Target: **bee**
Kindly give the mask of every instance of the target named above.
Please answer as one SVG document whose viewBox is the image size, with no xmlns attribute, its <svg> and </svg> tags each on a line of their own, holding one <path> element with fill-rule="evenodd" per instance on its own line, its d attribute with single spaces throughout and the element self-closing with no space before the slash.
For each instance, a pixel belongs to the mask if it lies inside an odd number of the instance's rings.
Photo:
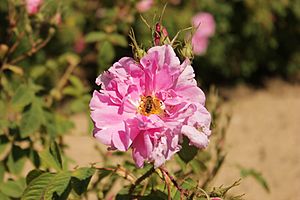
<svg viewBox="0 0 300 200">
<path fill-rule="evenodd" d="M 153 107 L 154 102 L 153 101 L 152 97 L 151 96 L 147 96 L 145 102 L 145 112 L 149 114 L 151 111 Z"/>
<path fill-rule="evenodd" d="M 138 111 L 142 114 L 146 116 L 148 116 L 152 114 L 159 114 L 163 111 L 162 108 L 162 102 L 156 97 L 150 96 L 151 95 L 147 96 L 143 96 L 141 97 L 141 101 L 139 106 Z"/>
</svg>

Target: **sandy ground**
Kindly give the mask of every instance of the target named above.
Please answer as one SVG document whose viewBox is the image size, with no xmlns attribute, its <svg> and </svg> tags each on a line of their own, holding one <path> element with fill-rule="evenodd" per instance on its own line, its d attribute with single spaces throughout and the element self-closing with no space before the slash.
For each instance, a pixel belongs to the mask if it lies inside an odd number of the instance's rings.
<svg viewBox="0 0 300 200">
<path fill-rule="evenodd" d="M 243 179 L 241 184 L 238 188 L 234 189 L 234 193 L 246 193 L 245 200 L 274 200 L 300 200 L 300 86 L 288 84 L 278 80 L 269 81 L 266 88 L 253 90 L 248 87 L 241 86 L 231 89 L 223 89 L 221 93 L 229 99 L 224 106 L 233 112 L 232 121 L 229 128 L 227 138 L 227 148 L 228 156 L 223 166 L 214 183 L 217 186 L 222 184 L 229 185 L 240 177 L 239 172 L 236 166 L 238 164 L 248 168 L 253 168 L 261 172 L 270 186 L 271 191 L 269 194 L 251 177 Z M 90 136 L 86 135 L 87 125 L 87 120 L 85 116 L 79 115 L 73 118 L 78 127 L 75 132 L 65 138 L 69 148 L 66 153 L 76 161 L 77 165 L 84 166 L 93 162 L 101 162 L 100 157 L 94 147 L 97 142 Z"/>
</svg>

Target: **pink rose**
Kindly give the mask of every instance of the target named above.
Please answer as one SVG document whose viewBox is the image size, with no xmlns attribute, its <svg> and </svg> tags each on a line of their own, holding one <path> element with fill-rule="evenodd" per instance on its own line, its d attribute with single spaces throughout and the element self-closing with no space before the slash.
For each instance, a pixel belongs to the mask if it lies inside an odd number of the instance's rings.
<svg viewBox="0 0 300 200">
<path fill-rule="evenodd" d="M 26 9 L 29 15 L 33 15 L 39 12 L 40 7 L 43 1 L 44 0 L 26 0 Z"/>
<path fill-rule="evenodd" d="M 152 6 L 153 6 L 154 2 L 153 0 L 142 0 L 140 1 L 136 4 L 136 8 L 140 13 L 148 11 Z"/>
<path fill-rule="evenodd" d="M 102 89 L 99 91 L 94 91 L 93 96 L 90 102 L 91 116 L 94 123 L 94 129 L 93 134 L 98 140 L 113 150 L 127 151 L 131 147 L 134 161 L 138 167 L 142 167 L 145 162 L 153 162 L 155 167 L 159 167 L 161 165 L 173 155 L 181 149 L 181 143 L 184 136 L 188 137 L 191 145 L 201 148 L 205 148 L 209 141 L 211 116 L 205 107 L 205 96 L 194 78 L 194 71 L 188 59 L 181 64 L 173 49 L 170 45 L 152 47 L 142 59 L 138 62 L 128 56 L 121 59 L 96 79 L 96 84 L 101 85 Z"/>
<path fill-rule="evenodd" d="M 213 17 L 210 13 L 204 12 L 195 15 L 192 20 L 192 23 L 196 30 L 192 38 L 192 42 L 193 50 L 196 55 L 201 55 L 205 54 L 209 41 L 209 37 L 213 36 L 215 32 L 215 22 Z"/>
</svg>

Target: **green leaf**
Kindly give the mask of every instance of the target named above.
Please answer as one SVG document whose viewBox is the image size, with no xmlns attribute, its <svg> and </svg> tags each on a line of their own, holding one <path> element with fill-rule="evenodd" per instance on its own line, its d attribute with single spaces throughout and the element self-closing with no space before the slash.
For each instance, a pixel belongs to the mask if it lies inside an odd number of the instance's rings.
<svg viewBox="0 0 300 200">
<path fill-rule="evenodd" d="M 112 44 L 117 45 L 122 47 L 126 47 L 128 46 L 128 42 L 125 36 L 120 34 L 115 34 L 117 33 L 108 35 L 108 39 Z"/>
<path fill-rule="evenodd" d="M 62 164 L 62 160 L 60 150 L 58 145 L 55 141 L 54 139 L 50 144 L 50 146 L 49 151 L 51 155 L 52 155 L 55 160 L 59 165 L 61 169 L 63 168 Z"/>
<path fill-rule="evenodd" d="M 10 124 L 8 120 L 0 119 L 0 135 L 4 134 L 4 130 L 8 127 L 9 127 Z M 3 110 L 0 109 L 2 112 Z M 0 116 L 1 118 L 1 113 Z"/>
<path fill-rule="evenodd" d="M 47 187 L 51 182 L 51 181 L 55 176 L 56 175 L 48 172 L 42 174 L 30 182 L 30 183 L 25 190 L 22 196 L 21 200 L 34 200 L 43 199 L 44 193 Z"/>
<path fill-rule="evenodd" d="M 6 135 L 0 135 L 0 160 L 2 160 L 7 157 L 7 156 L 10 152 L 11 150 L 12 144 L 8 139 Z"/>
<path fill-rule="evenodd" d="M 114 48 L 110 42 L 106 41 L 104 41 L 99 47 L 99 51 L 97 57 L 97 61 L 99 65 L 103 68 L 103 67 L 107 67 L 107 65 L 111 63 L 115 57 L 115 52 Z"/>
<path fill-rule="evenodd" d="M 84 87 L 81 81 L 78 77 L 71 75 L 69 78 L 69 79 L 72 84 L 77 90 L 82 92 L 84 91 Z"/>
<path fill-rule="evenodd" d="M 35 169 L 31 171 L 27 174 L 26 179 L 26 184 L 29 185 L 32 180 L 33 180 L 44 173 L 45 173 L 44 171 L 37 169 Z"/>
<path fill-rule="evenodd" d="M 72 187 L 77 194 L 79 195 L 83 194 L 86 190 L 91 179 L 96 170 L 93 168 L 80 168 L 78 169 L 72 173 L 72 177 L 71 182 Z"/>
<path fill-rule="evenodd" d="M 8 158 L 7 165 L 8 168 L 11 173 L 16 174 L 18 175 L 22 173 L 27 157 L 26 151 L 22 149 L 18 146 L 14 146 L 13 145 L 12 150 Z"/>
<path fill-rule="evenodd" d="M 5 126 L 4 122 L 5 123 L 4 117 L 5 119 L 7 107 L 5 103 L 3 103 L 5 102 L 0 100 L 0 111 L 1 109 L 0 116 L 0 130 Z M 1 95 L 0 98 L 1 100 Z"/>
<path fill-rule="evenodd" d="M 71 173 L 67 171 L 63 171 L 59 173 L 55 175 L 55 176 L 50 182 L 45 189 L 44 195 L 44 199 L 48 199 L 50 200 L 55 199 L 52 197 L 56 197 L 59 199 L 66 199 L 61 197 L 63 196 L 64 198 L 66 194 L 66 197 L 70 191 L 70 190 L 68 187 L 70 183 L 71 175 Z M 59 197 L 61 198 L 58 198 Z"/>
<path fill-rule="evenodd" d="M 186 163 L 187 163 L 192 160 L 193 160 L 196 155 L 197 155 L 198 149 L 196 147 L 189 145 L 189 141 L 187 137 L 184 137 L 183 139 L 182 148 L 179 152 L 178 154 L 181 159 Z"/>
<path fill-rule="evenodd" d="M 68 86 L 63 89 L 63 94 L 66 95 L 72 96 L 74 97 L 78 97 L 80 96 L 82 92 L 77 90 L 75 87 L 71 86 Z"/>
<path fill-rule="evenodd" d="M 32 90 L 27 86 L 23 85 L 22 85 L 20 86 L 19 86 L 15 93 L 15 94 L 12 99 L 12 106 L 15 106 L 13 107 L 21 109 L 23 108 L 27 105 L 30 104 L 34 96 L 34 94 Z"/>
<path fill-rule="evenodd" d="M 46 118 L 48 123 L 46 124 L 45 124 L 47 131 L 47 133 L 53 137 L 54 138 L 58 136 L 59 135 L 65 134 L 67 131 L 74 127 L 74 126 L 73 122 L 69 120 L 64 116 L 61 115 L 57 113 L 44 112 Z"/>
<path fill-rule="evenodd" d="M 196 174 L 198 174 L 207 170 L 207 166 L 205 165 L 206 164 L 198 160 L 194 159 L 189 162 L 189 163 L 191 166 L 193 170 Z"/>
<path fill-rule="evenodd" d="M 197 182 L 190 178 L 188 178 L 185 180 L 184 181 L 181 186 L 183 189 L 190 190 L 195 189 L 197 186 Z M 182 199 L 180 197 L 180 192 L 178 190 L 174 190 L 176 191 L 173 197 L 174 200 L 178 200 Z"/>
<path fill-rule="evenodd" d="M 6 195 L 4 193 L 0 192 L 0 199 L 3 200 L 10 200 L 10 198 Z"/>
<path fill-rule="evenodd" d="M 240 172 L 241 176 L 245 178 L 246 177 L 252 177 L 268 192 L 270 192 L 270 189 L 267 182 L 260 172 L 259 172 L 254 169 L 247 169 L 242 167 L 238 167 L 240 168 Z"/>
<path fill-rule="evenodd" d="M 42 105 L 39 99 L 35 99 L 32 103 L 30 109 L 23 114 L 20 126 L 20 134 L 22 138 L 24 138 L 28 136 L 38 130 L 44 121 L 43 110 Z"/>
<path fill-rule="evenodd" d="M 4 161 L 0 162 L 0 184 L 2 182 L 4 177 L 5 169 L 3 162 Z M 0 199 L 1 199 L 1 198 L 0 197 Z"/>
<path fill-rule="evenodd" d="M 98 42 L 106 40 L 107 36 L 107 34 L 103 32 L 92 32 L 88 33 L 85 37 L 85 40 L 87 43 Z"/>
<path fill-rule="evenodd" d="M 62 169 L 61 165 L 53 156 L 50 152 L 49 149 L 45 149 L 47 150 L 42 151 L 39 155 L 41 159 L 42 165 L 43 166 L 46 168 L 53 168 L 58 171 L 61 171 Z"/>
<path fill-rule="evenodd" d="M 79 168 L 75 170 L 72 174 L 72 177 L 74 177 L 80 180 L 83 180 L 88 178 L 94 175 L 94 174 L 96 170 L 97 169 L 93 168 L 83 167 L 84 168 Z"/>
<path fill-rule="evenodd" d="M 8 182 L 2 183 L 0 185 L 0 191 L 4 194 L 10 197 L 17 198 L 21 197 L 22 193 L 23 193 L 23 189 L 20 184 L 14 181 L 10 180 L 6 181 Z"/>
</svg>

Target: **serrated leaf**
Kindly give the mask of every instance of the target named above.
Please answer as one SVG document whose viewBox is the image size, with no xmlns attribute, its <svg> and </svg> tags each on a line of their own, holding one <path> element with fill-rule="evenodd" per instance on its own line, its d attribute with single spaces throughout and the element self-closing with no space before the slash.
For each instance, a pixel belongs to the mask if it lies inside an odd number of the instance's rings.
<svg viewBox="0 0 300 200">
<path fill-rule="evenodd" d="M 20 86 L 19 86 L 15 93 L 15 94 L 12 99 L 12 106 L 14 106 L 16 108 L 22 109 L 22 108 L 31 103 L 32 100 L 34 96 L 34 94 L 30 88 L 28 86 L 22 85 Z"/>
<path fill-rule="evenodd" d="M 80 168 L 76 170 L 72 173 L 71 185 L 75 192 L 79 195 L 83 194 L 86 190 L 91 179 L 96 170 L 93 168 Z"/>
<path fill-rule="evenodd" d="M 178 154 L 181 159 L 186 163 L 187 163 L 194 159 L 194 158 L 197 154 L 198 150 L 196 147 L 189 145 L 189 141 L 187 137 L 184 137 L 183 139 L 182 148 L 179 152 Z"/>
<path fill-rule="evenodd" d="M 85 37 L 85 40 L 87 43 L 98 42 L 106 40 L 107 36 L 107 34 L 103 32 L 92 32 L 88 33 Z"/>
<path fill-rule="evenodd" d="M 50 146 L 49 151 L 53 158 L 55 159 L 56 163 L 58 163 L 61 169 L 63 168 L 61 155 L 59 147 L 55 141 L 54 139 L 50 144 Z"/>
<path fill-rule="evenodd" d="M 38 99 L 35 99 L 32 103 L 30 109 L 23 114 L 20 126 L 20 134 L 22 138 L 24 138 L 28 136 L 38 130 L 44 121 L 44 117 L 43 114 L 44 114 L 41 102 L 40 103 Z"/>
<path fill-rule="evenodd" d="M 94 172 L 95 174 L 96 169 L 94 168 L 83 167 L 83 168 L 76 169 L 73 173 L 72 171 L 72 177 L 74 177 L 80 180 L 83 180 L 92 176 L 93 176 Z"/>
<path fill-rule="evenodd" d="M 29 185 L 32 180 L 33 180 L 44 173 L 46 172 L 38 169 L 35 169 L 31 171 L 27 174 L 26 179 L 26 184 Z"/>
<path fill-rule="evenodd" d="M 63 171 L 59 173 L 55 175 L 56 176 L 52 179 L 51 180 L 45 189 L 44 196 L 43 198 L 46 200 L 50 200 L 54 199 L 53 197 L 57 195 L 58 197 L 56 198 L 61 199 L 65 199 L 61 197 L 64 196 L 65 196 L 64 192 L 68 189 L 68 186 L 70 182 L 71 177 L 71 173 L 67 171 Z"/>
<path fill-rule="evenodd" d="M 58 171 L 61 171 L 62 169 L 60 164 L 56 160 L 50 152 L 49 149 L 47 149 L 45 150 L 40 153 L 39 152 L 40 159 L 41 157 L 42 165 L 46 168 L 53 168 Z"/>
<path fill-rule="evenodd" d="M 43 199 L 43 197 L 45 190 L 51 181 L 55 176 L 56 175 L 48 172 L 39 176 L 32 181 L 30 183 L 25 190 L 22 196 L 21 200 L 34 200 Z"/>
<path fill-rule="evenodd" d="M 99 173 L 99 180 L 101 180 L 106 177 L 112 174 L 112 171 L 110 170 L 100 170 Z"/>
<path fill-rule="evenodd" d="M 4 183 L 4 182 L 0 184 L 0 191 L 4 194 L 10 197 L 17 198 L 21 197 L 22 193 L 23 193 L 23 189 L 17 182 L 10 180 L 8 180 L 8 181 Z"/>
<path fill-rule="evenodd" d="M 240 167 L 240 172 L 241 176 L 245 178 L 245 177 L 249 177 L 249 176 L 254 178 L 267 192 L 270 192 L 270 189 L 267 182 L 260 172 L 259 172 L 254 169 L 248 169 Z"/>
</svg>

